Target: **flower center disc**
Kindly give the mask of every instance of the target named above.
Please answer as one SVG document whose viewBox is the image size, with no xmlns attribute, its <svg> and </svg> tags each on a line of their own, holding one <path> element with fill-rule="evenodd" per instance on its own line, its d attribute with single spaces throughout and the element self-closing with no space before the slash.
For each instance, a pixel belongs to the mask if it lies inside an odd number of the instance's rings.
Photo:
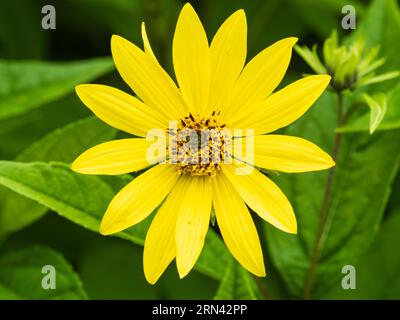
<svg viewBox="0 0 400 320">
<path fill-rule="evenodd" d="M 214 111 L 211 116 L 206 117 L 190 114 L 180 120 L 177 126 L 177 138 L 173 141 L 175 147 L 177 168 L 179 173 L 186 173 L 195 176 L 215 176 L 221 168 L 221 163 L 225 160 L 226 147 L 227 143 L 230 139 L 225 129 L 225 124 L 220 124 L 218 114 Z"/>
</svg>

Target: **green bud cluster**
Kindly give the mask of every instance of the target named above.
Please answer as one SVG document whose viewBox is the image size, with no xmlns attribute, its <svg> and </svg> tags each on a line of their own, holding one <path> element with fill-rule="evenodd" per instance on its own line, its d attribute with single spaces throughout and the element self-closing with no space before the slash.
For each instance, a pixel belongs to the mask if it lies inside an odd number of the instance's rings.
<svg viewBox="0 0 400 320">
<path fill-rule="evenodd" d="M 322 62 L 319 57 L 316 44 L 311 50 L 305 46 L 295 46 L 296 51 L 316 73 L 323 74 L 329 74 L 332 76 L 331 87 L 337 91 L 353 90 L 359 87 L 388 80 L 396 77 L 400 75 L 400 71 L 393 71 L 378 75 L 376 74 L 376 70 L 385 63 L 385 58 L 379 58 L 379 47 L 376 47 L 367 49 L 363 40 L 359 39 L 348 45 L 340 45 L 337 32 L 334 30 L 329 38 L 325 40 L 322 49 Z"/>
</svg>

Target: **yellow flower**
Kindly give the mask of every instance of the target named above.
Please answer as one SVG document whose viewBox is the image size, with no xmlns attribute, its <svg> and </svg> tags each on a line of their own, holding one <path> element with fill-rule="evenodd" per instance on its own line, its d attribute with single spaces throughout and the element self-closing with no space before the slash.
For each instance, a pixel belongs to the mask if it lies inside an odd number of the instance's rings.
<svg viewBox="0 0 400 320">
<path fill-rule="evenodd" d="M 201 252 L 209 225 L 211 214 L 215 214 L 218 227 L 229 250 L 242 266 L 257 276 L 266 276 L 262 251 L 256 229 L 249 208 L 262 218 L 285 232 L 297 233 L 297 226 L 292 207 L 283 193 L 271 180 L 255 168 L 247 175 L 237 174 L 237 170 L 246 159 L 239 156 L 231 164 L 214 161 L 204 164 L 192 164 L 185 160 L 175 163 L 165 160 L 163 155 L 154 156 L 152 160 L 161 162 L 153 166 L 149 163 L 148 150 L 152 143 L 146 139 L 147 133 L 155 128 L 167 129 L 171 120 L 178 120 L 177 133 L 186 128 L 197 130 L 212 129 L 222 132 L 226 128 L 252 129 L 256 136 L 242 135 L 233 137 L 233 146 L 254 144 L 252 164 L 256 167 L 286 172 L 301 172 L 327 169 L 335 165 L 331 157 L 315 145 L 301 138 L 268 134 L 288 125 L 304 114 L 329 84 L 329 75 L 316 75 L 301 79 L 274 93 L 287 69 L 296 38 L 287 38 L 270 45 L 245 65 L 247 49 L 247 25 L 244 10 L 235 11 L 221 26 L 210 44 L 199 18 L 190 4 L 186 4 L 180 13 L 173 41 L 173 62 L 179 88 L 160 65 L 152 51 L 143 23 L 142 28 L 144 51 L 123 38 L 113 35 L 111 42 L 112 55 L 120 75 L 136 94 L 137 98 L 109 86 L 85 84 L 77 86 L 76 91 L 83 103 L 105 122 L 137 137 L 107 142 L 94 147 L 80 155 L 71 166 L 74 171 L 86 174 L 116 175 L 147 169 L 119 192 L 110 203 L 101 224 L 100 232 L 105 235 L 113 234 L 139 223 L 158 208 L 146 236 L 144 250 L 144 270 L 147 281 L 154 284 L 175 257 L 180 278 L 187 275 L 194 265 Z M 221 159 L 229 148 L 222 138 L 218 143 Z M 204 151 L 204 146 L 200 144 L 197 155 Z"/>
</svg>

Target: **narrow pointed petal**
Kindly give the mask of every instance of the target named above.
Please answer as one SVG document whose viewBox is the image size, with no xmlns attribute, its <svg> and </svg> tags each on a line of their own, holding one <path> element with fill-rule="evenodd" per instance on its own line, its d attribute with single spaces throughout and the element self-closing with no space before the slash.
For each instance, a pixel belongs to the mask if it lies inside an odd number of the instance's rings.
<svg viewBox="0 0 400 320">
<path fill-rule="evenodd" d="M 216 215 L 218 225 L 225 243 L 231 253 L 235 258 L 243 267 L 257 276 L 265 276 L 265 269 L 262 251 L 257 231 L 249 211 L 242 199 L 232 185 L 223 174 L 218 174 L 213 180 L 213 205 Z"/>
<path fill-rule="evenodd" d="M 140 170 L 160 161 L 165 160 L 165 154 L 158 157 L 154 157 L 148 158 L 147 153 L 148 147 L 153 143 L 141 138 L 130 138 L 111 141 L 103 143 L 89 149 L 80 155 L 73 163 L 71 167 L 73 171 L 85 174 L 94 174 L 115 175 L 124 174 Z"/>
<path fill-rule="evenodd" d="M 284 172 L 293 173 L 313 171 L 324 170 L 330 168 L 335 165 L 334 161 L 329 155 L 314 144 L 304 139 L 296 137 L 281 135 L 261 135 L 254 137 L 254 165 L 257 167 Z M 242 143 L 247 144 L 247 138 L 241 138 Z M 243 161 L 246 159 L 239 159 Z"/>
<path fill-rule="evenodd" d="M 145 22 L 142 22 L 141 29 L 142 38 L 143 42 L 144 48 L 145 53 L 149 55 L 152 58 L 158 63 L 158 61 L 153 51 L 148 38 L 145 26 Z"/>
<path fill-rule="evenodd" d="M 286 197 L 276 184 L 256 169 L 253 169 L 252 173 L 248 175 L 237 175 L 235 171 L 236 167 L 232 165 L 223 166 L 223 172 L 249 207 L 254 211 L 262 218 L 276 227 L 288 233 L 297 233 L 297 222 L 291 205 Z"/>
<path fill-rule="evenodd" d="M 270 95 L 274 89 L 278 86 L 287 70 L 291 57 L 293 47 L 298 38 L 291 37 L 279 41 L 268 47 L 261 52 L 248 63 L 243 70 L 234 87 L 230 96 L 225 100 L 222 108 L 224 119 L 229 122 L 232 116 L 254 104 L 260 102 Z"/>
<path fill-rule="evenodd" d="M 259 104 L 254 105 L 232 119 L 232 127 L 249 128 L 254 129 L 255 134 L 263 134 L 275 131 L 292 123 L 304 114 L 320 96 L 329 84 L 331 77 L 328 75 L 316 75 L 306 77 L 287 86 L 269 97 Z"/>
<path fill-rule="evenodd" d="M 121 76 L 143 102 L 161 114 L 169 120 L 179 119 L 182 115 L 186 113 L 186 108 L 179 91 L 174 82 L 155 60 L 135 45 L 124 38 L 113 35 L 111 42 L 111 46 L 113 58 L 116 66 Z"/>
<path fill-rule="evenodd" d="M 208 40 L 206 34 L 199 18 L 191 5 L 187 2 L 183 8 L 178 19 L 173 42 L 173 62 L 177 80 L 184 99 L 191 112 L 195 114 L 202 114 L 207 109 L 209 96 L 210 78 L 210 64 Z"/>
<path fill-rule="evenodd" d="M 245 12 L 242 10 L 238 10 L 229 17 L 222 25 L 217 32 L 212 41 L 210 48 L 211 70 L 210 100 L 208 113 L 214 110 L 219 111 L 218 107 L 223 103 L 223 99 L 230 93 L 244 66 L 246 60 L 247 48 L 247 25 Z"/>
<path fill-rule="evenodd" d="M 180 205 L 176 227 L 176 251 L 178 272 L 181 278 L 185 277 L 193 267 L 199 256 L 203 247 L 205 238 L 209 225 L 212 202 L 212 197 L 210 177 L 191 177 L 191 181 L 184 196 Z"/>
<path fill-rule="evenodd" d="M 168 118 L 167 118 L 151 109 L 142 102 L 136 98 L 117 89 L 104 85 L 88 84 L 76 85 L 76 92 L 83 103 L 100 119 L 111 126 L 123 131 L 130 133 L 137 136 L 145 137 L 148 131 L 154 128 L 164 128 L 168 126 Z"/>
<path fill-rule="evenodd" d="M 100 228 L 100 234 L 107 235 L 117 233 L 140 222 L 153 212 L 164 199 L 178 180 L 178 176 L 173 165 L 160 164 L 153 167 L 133 180 L 118 193 L 110 203 L 102 220 Z"/>
<path fill-rule="evenodd" d="M 176 225 L 180 203 L 184 197 L 185 191 L 191 178 L 183 175 L 176 184 L 154 217 L 146 236 L 144 248 L 143 262 L 145 277 L 150 284 L 156 283 L 159 278 L 175 257 L 176 253 Z"/>
</svg>

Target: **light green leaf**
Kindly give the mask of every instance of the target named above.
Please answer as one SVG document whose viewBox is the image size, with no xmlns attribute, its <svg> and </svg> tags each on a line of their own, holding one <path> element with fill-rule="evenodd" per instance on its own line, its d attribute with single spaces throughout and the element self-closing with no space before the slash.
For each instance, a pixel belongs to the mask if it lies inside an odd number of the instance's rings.
<svg viewBox="0 0 400 320">
<path fill-rule="evenodd" d="M 295 50 L 303 59 L 312 69 L 315 73 L 323 74 L 327 73 L 327 71 L 323 64 L 321 62 L 319 58 L 317 53 L 316 46 L 314 46 L 312 51 L 308 48 L 304 46 L 302 47 L 301 47 L 297 45 L 294 48 Z"/>
<path fill-rule="evenodd" d="M 87 149 L 95 145 L 112 139 L 115 137 L 117 130 L 104 124 L 93 116 L 70 124 L 62 128 L 50 133 L 40 140 L 36 142 L 19 155 L 16 159 L 16 161 L 26 162 L 31 161 L 55 161 L 70 162 Z M 0 187 L 0 235 L 8 234 L 24 227 L 35 221 L 44 215 L 47 210 L 45 207 L 38 204 L 5 188 Z"/>
<path fill-rule="evenodd" d="M 371 98 L 368 94 L 364 94 L 363 96 L 368 105 L 370 109 L 370 124 L 369 131 L 371 135 L 377 128 L 382 121 L 387 110 L 387 98 L 385 94 L 381 93 L 377 94 L 376 94 L 372 97 Z"/>
<path fill-rule="evenodd" d="M 342 278 L 341 269 L 343 265 L 355 263 L 362 253 L 366 250 L 373 239 L 380 224 L 390 191 L 391 184 L 399 168 L 400 156 L 400 131 L 379 132 L 373 136 L 366 134 L 343 135 L 340 156 L 337 162 L 333 188 L 328 208 L 326 221 L 323 225 L 321 237 L 316 238 L 320 217 L 321 206 L 327 179 L 328 172 L 320 172 L 291 175 L 287 174 L 272 178 L 281 186 L 293 206 L 298 222 L 298 235 L 286 234 L 266 224 L 267 243 L 275 266 L 279 271 L 293 298 L 303 298 L 311 266 L 315 271 L 311 287 L 311 297 L 320 297 Z M 336 120 L 336 109 L 337 100 L 333 94 L 326 92 L 304 117 L 290 127 L 287 133 L 309 139 L 330 153 Z M 313 259 L 317 241 L 320 249 L 319 258 Z"/>
<path fill-rule="evenodd" d="M 239 300 L 241 299 L 250 300 L 260 299 L 260 294 L 257 285 L 254 278 L 235 261 L 231 259 L 226 270 L 214 299 L 217 300 Z"/>
<path fill-rule="evenodd" d="M 49 248 L 35 246 L 26 249 L 4 253 L 0 258 L 0 299 L 12 300 L 17 299 L 60 299 L 64 300 L 69 299 L 87 299 L 87 296 L 78 277 L 68 263 L 60 254 Z M 56 289 L 46 289 L 42 288 L 42 281 L 48 272 L 42 274 L 42 268 L 47 265 L 55 267 L 55 283 Z"/>
<path fill-rule="evenodd" d="M 75 85 L 92 80 L 114 69 L 111 58 L 96 58 L 91 60 L 72 62 L 50 62 L 28 61 L 14 61 L 0 60 L 0 121 L 3 121 L 11 117 L 25 113 L 33 109 L 60 98 L 73 90 Z"/>
<path fill-rule="evenodd" d="M 338 54 L 335 54 L 339 48 L 338 47 L 339 43 L 337 31 L 333 30 L 329 38 L 325 40 L 322 50 L 323 51 L 323 55 L 324 63 L 328 66 L 332 68 L 334 70 L 336 65 L 338 64 L 337 58 Z"/>
<path fill-rule="evenodd" d="M 71 171 L 67 165 L 58 163 L 49 164 L 40 162 L 26 163 L 7 161 L 0 161 L 0 184 L 56 212 L 67 219 L 92 231 L 98 233 L 102 217 L 113 195 L 132 179 L 128 176 L 107 176 L 102 178 L 95 176 L 77 174 Z M 230 257 L 223 243 L 211 230 L 206 237 L 206 245 L 196 265 L 197 269 L 205 274 L 218 280 L 222 278 L 228 261 Z M 137 225 L 117 234 L 117 236 L 143 246 L 145 237 L 151 218 L 151 216 Z"/>
<path fill-rule="evenodd" d="M 400 86 L 390 91 L 387 95 L 387 109 L 384 117 L 375 129 L 376 131 L 385 130 L 392 130 L 400 128 Z M 371 126 L 372 117 L 369 113 L 365 113 L 365 114 L 355 119 L 350 121 L 345 125 L 341 127 L 335 130 L 340 133 L 344 133 L 366 131 L 370 130 Z"/>
<path fill-rule="evenodd" d="M 400 72 L 398 71 L 392 71 L 383 74 L 379 74 L 379 75 L 363 79 L 357 82 L 357 86 L 361 87 L 364 86 L 372 84 L 374 84 L 389 80 L 396 78 L 400 76 Z"/>
<path fill-rule="evenodd" d="M 386 58 L 381 58 L 373 62 L 371 61 L 369 57 L 374 56 L 372 55 L 379 51 L 373 49 L 375 48 L 371 49 L 366 58 L 362 61 L 358 67 L 358 77 L 361 78 L 371 72 L 383 65 L 386 61 Z"/>
</svg>

